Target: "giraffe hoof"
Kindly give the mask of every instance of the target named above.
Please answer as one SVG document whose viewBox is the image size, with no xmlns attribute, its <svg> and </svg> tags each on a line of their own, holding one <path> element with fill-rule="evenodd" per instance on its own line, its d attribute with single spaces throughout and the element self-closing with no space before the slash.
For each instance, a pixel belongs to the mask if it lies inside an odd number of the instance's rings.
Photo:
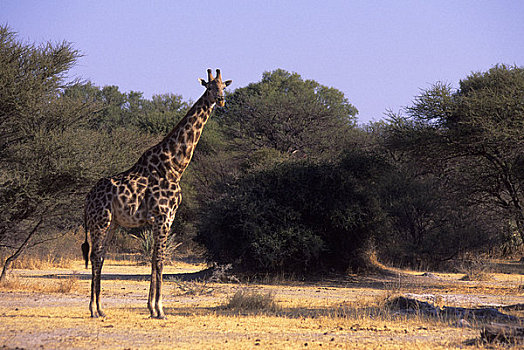
<svg viewBox="0 0 524 350">
<path fill-rule="evenodd" d="M 106 314 L 104 312 L 100 311 L 96 312 L 92 312 L 91 314 L 91 318 L 100 318 L 98 317 L 102 318 L 106 317 Z"/>
<path fill-rule="evenodd" d="M 163 314 L 159 314 L 154 316 L 152 314 L 151 318 L 162 320 L 166 320 L 167 318 L 167 316 Z"/>
</svg>

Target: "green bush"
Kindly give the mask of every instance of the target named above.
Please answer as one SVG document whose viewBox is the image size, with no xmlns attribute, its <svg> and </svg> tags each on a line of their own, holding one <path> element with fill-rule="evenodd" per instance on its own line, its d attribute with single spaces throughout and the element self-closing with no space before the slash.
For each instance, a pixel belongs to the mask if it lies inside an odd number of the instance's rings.
<svg viewBox="0 0 524 350">
<path fill-rule="evenodd" d="M 306 162 L 281 164 L 271 169 L 254 172 L 224 187 L 222 197 L 208 204 L 197 238 L 208 250 L 209 258 L 219 264 L 234 263 L 240 268 L 258 272 L 290 272 L 299 274 L 333 270 L 343 272 L 349 268 L 356 269 L 362 267 L 362 253 L 372 236 L 382 228 L 384 218 L 372 183 L 381 173 L 381 161 L 367 154 L 351 152 L 338 161 L 318 163 Z"/>
</svg>

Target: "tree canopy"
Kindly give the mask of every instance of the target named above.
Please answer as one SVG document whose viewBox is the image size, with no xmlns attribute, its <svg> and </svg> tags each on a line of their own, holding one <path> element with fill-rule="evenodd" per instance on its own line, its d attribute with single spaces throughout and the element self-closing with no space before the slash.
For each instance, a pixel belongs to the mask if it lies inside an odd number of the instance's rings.
<svg viewBox="0 0 524 350">
<path fill-rule="evenodd" d="M 466 253 L 496 247 L 517 247 L 524 239 L 524 68 L 498 65 L 484 72 L 471 73 L 456 88 L 440 82 L 421 92 L 402 114 L 391 114 L 389 120 L 357 126 L 357 109 L 341 91 L 281 69 L 263 73 L 261 80 L 228 93 L 226 106 L 217 108 L 207 124 L 192 161 L 181 182 L 184 198 L 173 229 L 187 243 L 193 236 L 206 246 L 210 259 L 222 263 L 242 262 L 244 269 L 306 273 L 359 267 L 364 249 L 373 246 L 382 259 L 400 264 L 435 266 Z M 82 54 L 67 43 L 24 44 L 6 27 L 0 27 L 0 251 L 21 251 L 35 234 L 34 245 L 80 224 L 84 195 L 100 177 L 115 174 L 129 168 L 147 148 L 159 141 L 182 118 L 192 103 L 173 93 L 145 97 L 139 91 L 121 92 L 117 85 L 98 87 L 89 82 L 67 81 L 68 71 Z"/>
<path fill-rule="evenodd" d="M 262 149 L 269 149 L 288 155 L 296 153 L 315 158 L 339 152 L 347 141 L 345 133 L 355 127 L 357 110 L 339 90 L 324 86 L 313 80 L 303 80 L 299 74 L 279 69 L 272 72 L 265 72 L 260 82 L 250 84 L 246 87 L 237 89 L 227 97 L 228 102 L 226 108 L 217 113 L 217 118 L 224 130 L 226 137 L 230 139 L 235 148 L 247 153 Z"/>
<path fill-rule="evenodd" d="M 458 89 L 454 90 L 448 85 L 437 83 L 416 98 L 414 104 L 406 109 L 407 116 L 393 116 L 391 133 L 388 134 L 389 145 L 409 153 L 432 168 L 440 177 L 445 177 L 451 186 L 447 191 L 459 191 L 470 205 L 485 206 L 497 206 L 506 213 L 513 223 L 515 231 L 524 239 L 524 135 L 524 68 L 499 65 L 485 72 L 474 73 L 461 81 Z"/>
<path fill-rule="evenodd" d="M 137 152 L 137 144 L 145 145 L 146 140 L 135 131 L 127 129 L 115 129 L 111 134 L 99 132 L 89 128 L 101 106 L 96 100 L 68 92 L 79 89 L 79 83 L 66 81 L 68 71 L 81 55 L 68 43 L 47 43 L 39 46 L 24 43 L 18 40 L 15 33 L 3 26 L 0 31 L 0 248 L 15 249 L 25 246 L 33 234 L 40 238 L 31 244 L 51 239 L 55 233 L 63 233 L 80 223 L 84 195 L 94 181 L 104 174 L 123 170 L 122 165 L 129 164 L 129 156 Z"/>
</svg>

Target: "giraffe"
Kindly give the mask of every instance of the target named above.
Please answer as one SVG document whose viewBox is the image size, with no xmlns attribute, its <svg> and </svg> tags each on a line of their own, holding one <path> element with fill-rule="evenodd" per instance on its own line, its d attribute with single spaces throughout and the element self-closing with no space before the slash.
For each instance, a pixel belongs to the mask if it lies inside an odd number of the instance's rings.
<svg viewBox="0 0 524 350">
<path fill-rule="evenodd" d="M 204 127 L 215 105 L 224 106 L 224 90 L 232 81 L 222 81 L 220 70 L 216 69 L 216 78 L 212 74 L 212 69 L 207 69 L 208 81 L 199 79 L 206 90 L 175 127 L 161 142 L 145 151 L 135 164 L 128 170 L 116 175 L 100 179 L 87 195 L 84 214 L 85 242 L 81 245 L 86 266 L 90 257 L 92 268 L 91 296 L 89 307 L 92 317 L 104 317 L 100 302 L 100 280 L 107 244 L 117 227 L 138 227 L 148 224 L 152 225 L 154 242 L 151 266 L 151 279 L 147 305 L 152 318 L 164 319 L 161 289 L 162 291 L 164 256 L 166 241 L 178 207 L 181 201 L 181 189 L 179 183 L 181 176 L 189 164 Z M 91 238 L 91 250 L 89 255 L 88 232 Z"/>
</svg>

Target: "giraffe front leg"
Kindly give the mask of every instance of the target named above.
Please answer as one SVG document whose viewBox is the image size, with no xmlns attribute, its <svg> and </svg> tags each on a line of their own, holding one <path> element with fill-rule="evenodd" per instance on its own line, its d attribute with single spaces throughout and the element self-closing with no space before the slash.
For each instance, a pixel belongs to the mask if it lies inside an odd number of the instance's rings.
<svg viewBox="0 0 524 350">
<path fill-rule="evenodd" d="M 161 319 L 166 319 L 166 317 L 163 309 L 162 298 L 163 270 L 165 256 L 165 252 L 167 241 L 167 237 L 170 231 L 171 225 L 174 215 L 163 217 L 162 220 L 156 220 L 154 230 L 154 242 L 152 264 L 154 268 L 152 275 L 152 285 L 154 280 L 155 285 L 151 289 L 155 293 L 153 298 L 154 300 L 154 308 L 156 312 L 156 318 Z"/>
<path fill-rule="evenodd" d="M 100 263 L 100 267 L 99 271 L 97 275 L 96 284 L 96 304 L 98 315 L 101 317 L 106 317 L 106 315 L 102 310 L 100 302 L 101 284 L 101 271 L 103 263 L 103 257 L 102 260 Z"/>
<path fill-rule="evenodd" d="M 155 260 L 157 258 L 155 257 L 156 253 L 154 251 L 153 254 L 151 266 L 151 276 L 149 293 L 147 306 L 150 312 L 150 317 L 152 318 L 156 318 L 157 314 L 154 306 L 156 301 L 156 282 L 157 276 Z"/>
<path fill-rule="evenodd" d="M 163 309 L 162 300 L 162 295 L 163 273 L 163 255 L 162 253 L 162 258 L 157 261 L 157 269 L 156 271 L 157 275 L 156 284 L 157 282 L 156 291 L 156 297 L 155 308 L 157 312 L 157 318 L 161 319 L 165 319 L 167 318 L 164 313 Z"/>
</svg>

